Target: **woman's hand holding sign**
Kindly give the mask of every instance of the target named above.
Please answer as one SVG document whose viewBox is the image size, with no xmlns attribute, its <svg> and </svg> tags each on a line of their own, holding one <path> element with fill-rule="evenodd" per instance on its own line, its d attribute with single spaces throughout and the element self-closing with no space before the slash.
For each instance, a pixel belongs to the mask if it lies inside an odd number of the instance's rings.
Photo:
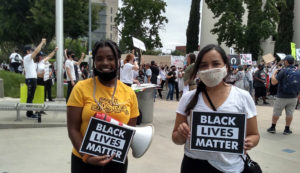
<svg viewBox="0 0 300 173">
<path fill-rule="evenodd" d="M 97 166 L 104 166 L 110 162 L 111 162 L 115 155 L 114 153 L 112 156 L 107 155 L 101 156 L 93 156 L 89 157 L 86 159 L 86 163 Z"/>
<path fill-rule="evenodd" d="M 180 124 L 177 131 L 178 131 L 178 134 L 182 136 L 182 138 L 183 136 L 185 140 L 189 138 L 190 138 L 190 127 L 184 122 Z"/>
<path fill-rule="evenodd" d="M 177 115 L 173 131 L 172 138 L 173 142 L 179 145 L 184 144 L 189 137 L 190 139 L 190 135 L 191 131 L 190 128 L 187 124 L 187 120 L 186 116 L 180 115 L 182 114 L 177 113 Z"/>
</svg>

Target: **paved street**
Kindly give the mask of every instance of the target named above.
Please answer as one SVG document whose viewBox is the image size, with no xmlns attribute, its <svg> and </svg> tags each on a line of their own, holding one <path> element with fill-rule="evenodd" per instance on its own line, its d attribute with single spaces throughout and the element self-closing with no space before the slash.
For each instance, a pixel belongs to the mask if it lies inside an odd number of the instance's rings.
<svg viewBox="0 0 300 173">
<path fill-rule="evenodd" d="M 21 113 L 22 122 L 15 122 L 16 112 L 12 111 L 0 111 L 0 173 L 65 173 L 70 172 L 70 159 L 72 146 L 67 134 L 65 113 L 61 112 L 47 112 L 47 115 L 43 116 L 43 121 L 40 125 L 34 120 L 27 120 L 25 117 L 25 111 Z M 257 106 L 258 116 L 258 122 L 261 138 L 259 145 L 249 153 L 253 159 L 261 165 L 263 172 L 270 173 L 295 173 L 300 171 L 300 111 L 296 110 L 292 126 L 293 134 L 286 136 L 282 134 L 284 127 L 284 122 L 285 114 L 279 121 L 277 127 L 277 134 L 270 134 L 265 131 L 270 126 L 271 122 L 272 106 Z M 179 146 L 172 143 L 171 138 L 171 134 L 175 117 L 175 112 L 178 102 L 161 100 L 157 99 L 155 103 L 154 116 L 155 135 L 151 146 L 147 153 L 140 159 L 136 159 L 132 157 L 131 150 L 129 153 L 129 164 L 128 173 L 174 173 L 180 171 L 180 166 L 183 155 L 183 146 Z M 6 98 L 0 99 L 0 103 L 15 102 L 18 100 Z M 42 127 L 40 128 L 27 128 L 29 127 Z M 61 126 L 59 127 L 50 127 L 48 126 Z M 11 129 L 6 129 L 9 127 L 15 127 Z M 26 128 L 15 128 L 17 127 L 28 127 Z"/>
</svg>

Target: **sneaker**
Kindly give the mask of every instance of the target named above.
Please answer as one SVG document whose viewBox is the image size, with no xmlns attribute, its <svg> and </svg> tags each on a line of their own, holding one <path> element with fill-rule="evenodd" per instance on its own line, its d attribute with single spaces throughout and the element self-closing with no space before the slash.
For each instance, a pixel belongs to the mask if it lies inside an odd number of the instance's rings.
<svg viewBox="0 0 300 173">
<path fill-rule="evenodd" d="M 288 129 L 289 130 L 285 129 L 283 133 L 285 135 L 293 134 L 292 133 L 292 131 Z"/>
<path fill-rule="evenodd" d="M 272 133 L 276 133 L 276 129 L 271 127 L 268 129 L 267 128 L 267 132 Z"/>
<path fill-rule="evenodd" d="M 37 119 L 38 117 L 38 115 L 34 114 L 30 115 L 27 115 L 27 118 L 30 119 Z"/>
<path fill-rule="evenodd" d="M 47 115 L 47 113 L 43 111 L 40 111 L 40 114 L 44 114 Z"/>
<path fill-rule="evenodd" d="M 263 102 L 263 104 L 270 104 L 267 102 Z"/>
</svg>

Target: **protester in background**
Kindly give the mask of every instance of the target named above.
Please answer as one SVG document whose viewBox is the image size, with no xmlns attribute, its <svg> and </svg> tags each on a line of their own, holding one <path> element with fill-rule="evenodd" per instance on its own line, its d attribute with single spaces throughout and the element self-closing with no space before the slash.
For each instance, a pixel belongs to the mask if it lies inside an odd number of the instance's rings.
<svg viewBox="0 0 300 173">
<path fill-rule="evenodd" d="M 243 68 L 243 66 L 238 66 L 238 72 L 236 74 L 236 80 L 234 84 L 235 86 L 241 89 L 245 90 L 245 74 Z"/>
<path fill-rule="evenodd" d="M 130 126 L 135 126 L 137 118 L 139 115 L 138 104 L 136 95 L 132 89 L 120 81 L 118 79 L 118 73 L 120 66 L 121 53 L 115 42 L 110 41 L 101 41 L 95 43 L 94 48 L 92 53 L 94 77 L 78 82 L 74 88 L 67 104 L 67 124 L 69 136 L 73 146 L 71 162 L 71 173 L 127 173 L 128 159 L 126 158 L 125 164 L 116 162 L 111 162 L 114 156 L 115 155 L 94 156 L 82 153 L 79 152 L 80 147 L 87 129 L 90 118 L 97 112 L 104 113 L 121 122 Z"/>
<path fill-rule="evenodd" d="M 15 50 L 10 56 L 9 58 L 10 64 L 9 63 L 10 69 L 11 72 L 19 73 L 18 67 L 21 65 L 23 60 L 21 55 L 18 52 L 18 50 Z"/>
<path fill-rule="evenodd" d="M 46 44 L 46 39 L 43 38 L 40 44 L 34 50 L 30 47 L 32 46 L 25 46 L 24 49 L 24 55 L 25 53 L 24 60 L 25 79 L 25 82 L 27 86 L 27 103 L 32 103 L 34 97 L 37 84 L 37 73 L 36 68 L 37 70 L 37 65 L 34 61 L 34 60 L 36 57 L 36 56 L 40 51 L 42 47 L 42 46 Z M 33 114 L 33 111 L 28 111 L 27 110 L 26 115 L 28 118 L 36 118 L 39 117 L 35 114 Z"/>
<path fill-rule="evenodd" d="M 66 76 L 67 78 L 68 86 L 66 98 L 66 102 L 68 102 L 68 99 L 73 88 L 76 83 L 76 78 L 74 65 L 80 65 L 85 55 L 86 54 L 82 53 L 81 58 L 78 62 L 74 61 L 75 56 L 74 52 L 69 50 L 65 49 L 65 55 L 67 59 L 65 63 Z"/>
<path fill-rule="evenodd" d="M 258 105 L 258 98 L 261 97 L 262 97 L 263 101 L 263 104 L 268 104 L 270 103 L 266 102 L 266 73 L 264 71 L 264 65 L 260 64 L 258 66 L 258 70 L 255 72 L 254 77 L 254 81 L 255 97 L 255 104 Z"/>
<path fill-rule="evenodd" d="M 151 62 L 151 64 L 150 68 L 152 73 L 150 81 L 151 81 L 151 83 L 156 85 L 158 84 L 157 81 L 158 81 L 157 78 L 159 74 L 159 69 L 157 65 L 153 59 Z M 155 101 L 156 95 L 156 89 L 154 89 L 153 94 L 154 101 Z"/>
<path fill-rule="evenodd" d="M 184 71 L 181 66 L 180 68 L 179 66 L 178 71 L 178 83 L 179 97 L 181 97 L 183 93 L 184 83 L 184 78 L 183 80 L 184 72 Z"/>
<path fill-rule="evenodd" d="M 82 70 L 82 74 L 81 75 L 83 80 L 87 79 L 88 77 L 89 79 L 89 66 L 87 65 L 83 65 Z"/>
<path fill-rule="evenodd" d="M 292 77 L 288 77 L 288 76 L 297 75 L 297 73 L 295 73 L 296 69 L 293 64 L 294 64 L 294 60 L 293 56 L 289 55 L 287 55 L 284 60 L 284 64 L 285 68 L 279 71 L 275 71 L 272 77 L 272 84 L 274 85 L 278 84 L 278 88 L 277 97 L 274 103 L 272 120 L 272 124 L 270 128 L 266 130 L 271 133 L 275 133 L 276 131 L 276 124 L 280 117 L 282 113 L 282 110 L 285 109 L 286 115 L 286 125 L 283 134 L 286 135 L 292 134 L 292 130 L 291 132 L 290 127 L 293 117 L 293 113 L 297 104 L 297 97 L 300 97 L 299 88 L 299 83 L 294 84 L 294 81 L 292 81 L 296 79 Z M 300 77 L 300 73 L 298 73 L 298 80 Z"/>
<path fill-rule="evenodd" d="M 249 88 L 248 86 L 248 90 L 251 96 L 253 95 L 253 77 L 252 66 L 250 65 L 248 65 L 246 69 L 245 75 L 245 79 L 247 80 Z"/>
<path fill-rule="evenodd" d="M 49 61 L 55 54 L 57 52 L 58 48 L 57 46 L 48 56 L 44 57 L 42 57 L 44 58 L 40 61 L 44 63 L 44 75 L 43 77 L 45 89 L 44 96 L 45 101 L 48 95 L 48 101 L 53 101 L 52 98 L 51 94 L 52 82 L 52 76 L 53 72 L 51 67 L 51 63 Z M 42 54 L 41 51 L 40 53 Z"/>
<path fill-rule="evenodd" d="M 175 65 L 175 70 L 176 68 L 175 72 L 176 74 L 174 88 L 175 90 L 176 100 L 179 101 L 179 92 L 178 81 L 178 77 L 179 71 L 177 67 Z"/>
<path fill-rule="evenodd" d="M 208 45 L 202 49 L 198 55 L 191 77 L 194 78 L 198 75 L 201 81 L 198 84 L 197 89 L 184 94 L 179 103 L 176 112 L 176 119 L 172 135 L 172 139 L 175 144 L 180 145 L 185 144 L 184 151 L 184 157 L 181 166 L 181 173 L 185 173 L 198 172 L 194 170 L 207 173 L 226 172 L 242 172 L 244 169 L 244 162 L 241 156 L 237 154 L 233 154 L 218 152 L 211 152 L 191 150 L 190 147 L 190 137 L 191 133 L 190 122 L 190 118 L 192 111 L 211 112 L 215 112 L 220 113 L 224 112 L 231 113 L 247 113 L 247 118 L 246 135 L 244 147 L 246 151 L 251 149 L 257 145 L 260 137 L 258 132 L 256 116 L 256 108 L 252 98 L 249 93 L 234 86 L 224 82 L 229 70 L 229 63 L 225 51 L 220 47 L 216 45 Z M 216 126 L 217 122 L 211 125 Z M 210 98 L 211 102 L 207 100 Z"/>
<path fill-rule="evenodd" d="M 160 99 L 162 99 L 162 95 L 161 91 L 163 90 L 164 85 L 166 81 L 166 76 L 165 67 L 163 66 L 161 66 L 160 70 L 159 68 L 159 72 L 161 79 L 161 84 L 159 89 L 158 90 L 158 94 L 159 92 Z"/>
<path fill-rule="evenodd" d="M 128 53 L 124 61 L 124 64 L 121 70 L 122 72 L 120 74 L 120 79 L 122 82 L 130 87 L 133 83 L 134 80 L 133 75 L 133 71 L 136 71 L 140 68 L 135 60 L 135 59 L 134 55 L 130 53 L 129 55 Z"/>
<path fill-rule="evenodd" d="M 230 70 L 228 75 L 226 79 L 225 78 L 225 82 L 229 84 L 234 85 L 236 81 L 236 76 L 237 70 L 232 67 L 230 67 Z"/>
<path fill-rule="evenodd" d="M 171 71 L 168 73 L 166 79 L 167 77 L 168 85 L 168 89 L 169 89 L 166 99 L 167 101 L 170 97 L 170 100 L 173 100 L 174 90 L 175 86 L 176 72 L 176 68 L 173 64 L 171 67 Z"/>
<path fill-rule="evenodd" d="M 144 70 L 139 70 L 138 72 L 138 76 L 136 77 L 137 81 L 139 81 L 140 84 L 143 84 L 145 79 L 145 77 L 143 71 Z"/>
<path fill-rule="evenodd" d="M 145 70 L 144 74 L 145 78 L 144 80 L 144 83 L 151 83 L 151 80 L 152 72 L 150 68 L 150 64 L 148 62 L 145 66 L 144 72 Z"/>
<path fill-rule="evenodd" d="M 196 84 L 194 80 L 191 80 L 191 77 L 190 77 L 192 70 L 194 66 L 194 61 L 195 63 L 196 58 L 195 54 L 191 53 L 190 53 L 187 58 L 187 67 L 184 72 L 183 81 L 184 79 L 184 84 L 183 93 L 187 92 L 188 91 L 192 90 L 196 88 Z"/>
</svg>

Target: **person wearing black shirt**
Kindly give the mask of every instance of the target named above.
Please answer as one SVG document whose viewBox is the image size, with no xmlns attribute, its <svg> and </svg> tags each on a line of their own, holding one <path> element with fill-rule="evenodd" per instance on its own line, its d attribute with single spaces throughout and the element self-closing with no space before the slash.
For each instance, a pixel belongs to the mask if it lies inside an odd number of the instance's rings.
<svg viewBox="0 0 300 173">
<path fill-rule="evenodd" d="M 255 73 L 254 76 L 254 80 L 255 96 L 255 103 L 257 106 L 258 102 L 258 98 L 261 97 L 262 97 L 263 101 L 263 104 L 268 104 L 270 103 L 266 102 L 266 85 L 265 87 L 266 81 L 266 73 L 264 71 L 264 65 L 260 65 L 262 64 L 258 65 L 258 69 Z"/>
<path fill-rule="evenodd" d="M 170 97 L 170 100 L 173 100 L 174 89 L 175 85 L 176 73 L 176 68 L 174 65 L 172 66 L 171 67 L 172 70 L 167 74 L 168 86 L 169 91 L 166 99 L 168 100 Z"/>
</svg>

